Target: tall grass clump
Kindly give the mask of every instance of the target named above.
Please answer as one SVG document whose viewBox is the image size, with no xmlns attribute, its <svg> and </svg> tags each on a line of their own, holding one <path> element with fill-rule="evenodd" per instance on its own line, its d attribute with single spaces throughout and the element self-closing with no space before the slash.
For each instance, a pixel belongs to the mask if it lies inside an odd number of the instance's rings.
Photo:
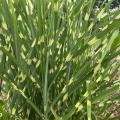
<svg viewBox="0 0 120 120">
<path fill-rule="evenodd" d="M 97 12 L 94 5 L 96 0 L 0 0 L 0 50 L 1 54 L 0 63 L 1 95 L 5 97 L 0 103 L 4 109 L 2 109 L 1 115 L 6 114 L 3 120 L 115 120 L 120 117 L 112 115 L 120 106 L 119 102 L 120 96 L 120 79 L 115 75 L 119 71 L 120 63 L 118 59 L 120 52 L 119 46 L 120 44 L 120 8 L 113 12 L 110 12 L 110 6 L 114 0 L 111 0 L 107 3 L 104 1 Z"/>
</svg>

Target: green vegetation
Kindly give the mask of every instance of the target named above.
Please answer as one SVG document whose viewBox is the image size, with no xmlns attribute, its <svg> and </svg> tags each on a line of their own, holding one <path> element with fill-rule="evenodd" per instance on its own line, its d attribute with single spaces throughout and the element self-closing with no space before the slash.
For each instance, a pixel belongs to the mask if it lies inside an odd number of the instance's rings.
<svg viewBox="0 0 120 120">
<path fill-rule="evenodd" d="M 111 9 L 113 9 L 117 7 L 119 7 L 120 3 L 120 0 L 114 0 L 111 5 Z M 96 0 L 95 2 L 95 6 L 98 7 L 102 4 L 104 3 L 102 2 L 106 3 L 109 1 L 107 0 Z"/>
<path fill-rule="evenodd" d="M 95 0 L 0 0 L 0 50 L 1 54 L 0 67 L 0 88 L 1 93 L 0 106 L 0 119 L 5 120 L 78 120 L 116 120 L 120 118 L 119 115 L 114 117 L 113 113 L 120 107 L 119 98 L 120 100 L 120 79 L 115 75 L 119 71 L 120 65 L 119 56 L 120 52 L 119 48 L 120 42 L 120 35 L 119 31 L 120 27 L 120 8 L 113 12 L 109 12 L 110 6 L 114 0 L 109 0 L 109 2 L 101 5 L 99 10 L 95 12 L 94 6 Z M 102 16 L 104 12 L 107 15 Z"/>
</svg>

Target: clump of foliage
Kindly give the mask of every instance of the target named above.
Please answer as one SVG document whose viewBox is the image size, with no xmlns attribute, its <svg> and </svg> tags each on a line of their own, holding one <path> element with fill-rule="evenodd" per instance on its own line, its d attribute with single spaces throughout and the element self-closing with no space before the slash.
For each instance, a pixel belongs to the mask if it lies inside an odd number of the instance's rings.
<svg viewBox="0 0 120 120">
<path fill-rule="evenodd" d="M 6 108 L 5 104 L 1 98 L 0 99 L 0 120 L 9 120 L 10 116 L 11 115 L 7 112 L 5 106 Z"/>
<path fill-rule="evenodd" d="M 117 105 L 117 107 L 120 107 L 119 102 L 120 83 L 119 78 L 114 77 L 119 69 L 120 64 L 117 59 L 120 53 L 119 47 L 120 43 L 120 36 L 119 32 L 120 24 L 120 8 L 110 14 L 109 10 L 113 0 L 101 6 L 97 12 L 94 8 L 95 0 L 22 0 L 0 0 L 0 49 L 1 53 L 0 70 L 0 79 L 4 81 L 4 93 L 7 97 L 7 104 L 6 108 L 12 118 L 9 118 L 9 120 L 49 120 L 100 120 L 115 119 L 114 112 L 117 108 L 111 110 L 111 106 Z M 105 12 L 106 16 L 102 16 Z"/>
<path fill-rule="evenodd" d="M 105 4 L 110 0 L 96 0 L 95 2 L 95 6 L 98 7 L 103 4 Z M 113 9 L 117 7 L 119 7 L 120 3 L 120 0 L 114 0 L 110 6 L 112 6 L 109 8 Z"/>
</svg>

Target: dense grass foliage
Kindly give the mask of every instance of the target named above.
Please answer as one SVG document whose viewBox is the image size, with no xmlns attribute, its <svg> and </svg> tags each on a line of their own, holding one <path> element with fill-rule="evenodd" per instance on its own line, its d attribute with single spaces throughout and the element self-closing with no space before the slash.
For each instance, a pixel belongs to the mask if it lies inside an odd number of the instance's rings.
<svg viewBox="0 0 120 120">
<path fill-rule="evenodd" d="M 80 120 L 116 120 L 118 116 L 114 116 L 113 114 L 120 106 L 119 102 L 120 96 L 120 82 L 118 77 L 116 77 L 116 73 L 119 71 L 120 63 L 118 59 L 120 52 L 119 48 L 120 42 L 120 35 L 119 31 L 120 27 L 120 8 L 113 12 L 109 12 L 110 6 L 114 0 L 110 1 L 104 5 L 102 4 L 97 12 L 94 8 L 95 0 L 0 0 L 0 57 L 1 55 L 0 64 L 1 93 L 0 108 L 0 119 L 7 120 Z M 103 16 L 104 12 L 107 15 Z"/>
<path fill-rule="evenodd" d="M 114 8 L 119 7 L 120 4 L 120 0 L 115 0 L 112 2 L 112 4 L 111 4 L 111 9 L 114 9 Z M 108 0 L 106 0 L 106 1 L 105 0 L 97 0 L 95 1 L 95 5 L 96 7 L 99 7 L 101 4 L 103 4 L 103 1 L 105 5 L 108 2 Z M 105 2 L 104 1 L 105 1 Z"/>
</svg>

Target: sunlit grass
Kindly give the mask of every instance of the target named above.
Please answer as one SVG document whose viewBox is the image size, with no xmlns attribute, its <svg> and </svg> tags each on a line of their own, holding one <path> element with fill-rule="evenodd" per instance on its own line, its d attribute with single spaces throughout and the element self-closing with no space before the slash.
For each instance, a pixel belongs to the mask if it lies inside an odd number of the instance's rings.
<svg viewBox="0 0 120 120">
<path fill-rule="evenodd" d="M 119 69 L 120 64 L 116 58 L 119 56 L 120 35 L 119 31 L 120 27 L 120 11 L 119 7 L 116 11 L 109 12 L 110 6 L 113 0 L 104 5 L 102 5 L 98 11 L 95 11 L 94 6 L 95 0 L 72 0 L 67 1 L 61 0 L 0 0 L 0 16 L 1 14 L 0 23 L 0 50 L 2 54 L 1 56 L 0 69 L 0 79 L 4 81 L 4 88 L 6 88 L 4 92 L 7 97 L 5 104 L 3 101 L 3 106 L 6 106 L 7 116 L 5 120 L 55 120 L 101 120 L 114 119 L 114 116 L 110 117 L 115 110 L 110 113 L 108 111 L 112 105 L 116 105 L 119 107 L 118 101 L 120 97 L 119 93 L 120 91 L 119 78 L 114 79 Z M 105 12 L 106 16 L 102 16 Z M 114 95 L 115 92 L 117 96 Z"/>
</svg>

